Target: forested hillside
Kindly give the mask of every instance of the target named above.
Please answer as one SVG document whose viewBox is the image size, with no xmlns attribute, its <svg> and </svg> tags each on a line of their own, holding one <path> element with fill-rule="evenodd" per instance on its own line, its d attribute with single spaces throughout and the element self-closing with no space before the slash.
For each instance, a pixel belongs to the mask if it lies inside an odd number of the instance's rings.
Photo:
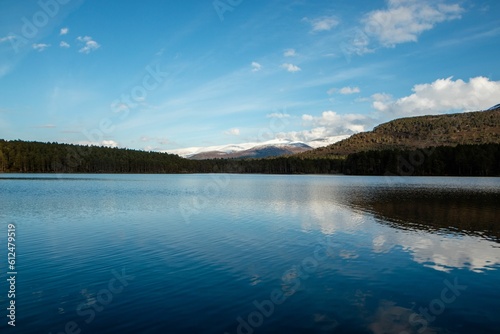
<svg viewBox="0 0 500 334">
<path fill-rule="evenodd" d="M 446 175 L 475 176 L 500 175 L 500 108 L 487 111 L 448 115 L 416 117 L 396 120 L 380 125 L 370 132 L 360 133 L 330 146 L 301 154 L 277 158 L 234 160 L 228 159 L 188 160 L 172 154 L 103 147 L 64 144 L 0 140 L 0 172 L 41 173 L 209 173 L 214 172 L 243 173 L 290 174 L 300 173 L 315 174 L 326 174 L 337 173 L 367 175 L 383 175 L 388 173 L 398 175 Z"/>
<path fill-rule="evenodd" d="M 221 159 L 203 160 L 189 160 L 171 154 L 102 147 L 47 143 L 0 140 L 0 172 L 21 173 L 251 173 L 274 174 L 333 174 L 382 175 L 446 175 L 469 176 L 500 176 L 500 144 L 467 145 L 449 146 L 412 150 L 387 150 L 362 152 L 351 154 L 346 157 L 330 158 L 319 157 L 313 158 L 298 156 L 280 157 L 264 159 L 234 160 Z"/>
<path fill-rule="evenodd" d="M 84 146 L 64 144 L 0 140 L 0 172 L 61 173 L 177 173 L 190 171 L 191 167 L 188 160 L 170 154 L 91 146 Z"/>
<path fill-rule="evenodd" d="M 372 151 L 355 153 L 348 156 L 343 165 L 343 172 L 346 174 L 357 175 L 388 175 L 411 176 L 429 176 L 438 175 L 461 176 L 500 176 L 500 144 L 484 144 L 480 145 L 459 145 L 455 147 L 447 146 L 432 147 L 423 149 L 409 150 L 392 150 Z"/>
<path fill-rule="evenodd" d="M 450 146 L 474 144 L 500 143 L 500 107 L 493 110 L 445 115 L 415 117 L 398 119 L 379 125 L 372 131 L 355 134 L 349 138 L 329 146 L 301 153 L 301 156 L 312 158 L 317 157 L 324 157 L 336 155 L 345 156 L 349 154 L 367 151 L 396 149 L 403 150 L 442 146 Z"/>
</svg>

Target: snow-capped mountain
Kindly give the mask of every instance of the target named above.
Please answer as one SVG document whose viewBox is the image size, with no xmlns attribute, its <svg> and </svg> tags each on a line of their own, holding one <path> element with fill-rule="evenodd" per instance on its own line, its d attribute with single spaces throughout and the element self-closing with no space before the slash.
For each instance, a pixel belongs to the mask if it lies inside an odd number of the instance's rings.
<svg viewBox="0 0 500 334">
<path fill-rule="evenodd" d="M 289 139 L 276 139 L 259 143 L 254 142 L 248 143 L 223 145 L 221 146 L 195 147 L 172 150 L 167 150 L 165 153 L 176 154 L 182 157 L 193 159 L 233 158 L 259 158 L 298 153 L 329 145 L 349 137 L 348 134 L 344 136 L 339 136 L 320 138 L 306 142 L 287 140 Z"/>
<path fill-rule="evenodd" d="M 494 106 L 486 110 L 488 111 L 495 110 L 500 108 L 500 104 L 498 104 Z"/>
</svg>

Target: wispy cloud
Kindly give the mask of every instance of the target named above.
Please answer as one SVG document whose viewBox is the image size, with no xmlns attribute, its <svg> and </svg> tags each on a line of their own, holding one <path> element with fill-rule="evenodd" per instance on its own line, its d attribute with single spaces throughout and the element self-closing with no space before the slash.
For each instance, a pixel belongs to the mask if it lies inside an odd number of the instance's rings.
<svg viewBox="0 0 500 334">
<path fill-rule="evenodd" d="M 285 56 L 283 57 L 292 57 L 296 56 L 296 50 L 294 49 L 287 49 L 288 50 L 285 50 L 283 55 Z"/>
<path fill-rule="evenodd" d="M 68 42 L 62 41 L 61 41 L 59 45 L 61 48 L 70 48 L 70 44 L 66 43 Z"/>
<path fill-rule="evenodd" d="M 32 44 L 32 48 L 37 51 L 40 52 L 42 52 L 49 47 L 50 47 L 50 44 L 39 43 L 37 44 Z"/>
<path fill-rule="evenodd" d="M 478 32 L 476 31 L 469 31 L 466 35 L 451 39 L 438 42 L 437 45 L 439 47 L 444 47 L 446 48 L 458 45 L 469 44 L 473 42 L 479 41 L 477 40 L 499 38 L 496 36 L 500 35 L 500 27 L 490 28 L 492 27 L 485 27 L 484 30 Z"/>
<path fill-rule="evenodd" d="M 285 118 L 289 118 L 290 116 L 289 114 L 285 113 L 272 113 L 265 116 L 268 118 L 278 118 L 280 119 Z"/>
<path fill-rule="evenodd" d="M 161 48 L 158 52 L 155 53 L 155 56 L 162 56 L 164 54 L 165 50 L 165 48 Z"/>
<path fill-rule="evenodd" d="M 52 129 L 57 127 L 56 125 L 52 124 L 45 124 L 41 125 L 35 126 L 35 128 L 48 129 Z"/>
<path fill-rule="evenodd" d="M 458 4 L 446 4 L 442 1 L 430 0 L 388 0 L 386 9 L 371 11 L 361 20 L 364 25 L 364 32 L 369 36 L 376 38 L 381 45 L 387 47 L 393 47 L 397 44 L 408 42 L 416 42 L 421 34 L 426 31 L 433 29 L 436 24 L 442 22 L 461 18 L 464 9 Z"/>
<path fill-rule="evenodd" d="M 301 68 L 296 65 L 288 63 L 285 63 L 280 66 L 285 69 L 289 72 L 293 73 L 301 71 Z"/>
<path fill-rule="evenodd" d="M 224 134 L 229 135 L 235 136 L 239 136 L 240 134 L 240 129 L 236 128 L 232 128 L 232 129 L 225 131 Z"/>
<path fill-rule="evenodd" d="M 336 93 L 337 92 L 337 88 L 332 88 L 328 90 L 327 93 L 328 95 L 332 95 Z"/>
<path fill-rule="evenodd" d="M 1 37 L 0 38 L 0 43 L 11 41 L 15 39 L 15 36 L 13 35 L 7 35 L 9 36 Z"/>
<path fill-rule="evenodd" d="M 257 62 L 252 62 L 251 64 L 252 68 L 252 72 L 257 72 L 261 70 L 262 69 L 262 65 Z"/>
<path fill-rule="evenodd" d="M 84 46 L 78 51 L 81 53 L 87 54 L 100 48 L 101 45 L 96 42 L 96 41 L 91 38 L 93 37 L 87 36 L 83 37 L 79 36 L 78 38 L 77 36 L 77 41 L 84 43 Z"/>
<path fill-rule="evenodd" d="M 65 27 L 60 30 L 60 34 L 61 36 L 64 35 L 68 34 L 69 30 L 69 28 Z"/>
<path fill-rule="evenodd" d="M 327 92 L 328 95 L 332 95 L 338 92 L 340 94 L 345 95 L 356 94 L 361 92 L 360 88 L 358 87 L 344 87 L 340 89 L 334 88 L 329 89 Z"/>
<path fill-rule="evenodd" d="M 344 56 L 349 57 L 352 55 L 356 55 L 360 56 L 368 53 L 372 53 L 376 50 L 371 46 L 370 47 L 371 40 L 365 31 L 358 27 L 354 27 L 345 31 L 342 38 L 343 40 L 340 44 L 341 51 L 343 52 Z"/>
<path fill-rule="evenodd" d="M 309 23 L 310 23 L 312 28 L 312 32 L 330 31 L 332 29 L 337 26 L 340 22 L 336 17 L 332 16 L 324 16 L 319 18 L 311 19 L 310 19 L 306 17 L 302 20 Z"/>
<path fill-rule="evenodd" d="M 344 87 L 339 90 L 339 92 L 340 94 L 347 95 L 360 93 L 361 91 L 359 87 Z"/>
<path fill-rule="evenodd" d="M 376 94 L 372 96 L 373 102 L 373 108 L 379 112 L 388 114 L 391 117 L 402 117 L 429 114 L 435 114 L 456 111 L 468 111 L 483 110 L 499 103 L 500 89 L 500 81 L 493 81 L 484 77 L 479 77 L 471 78 L 468 83 L 459 79 L 454 81 L 451 77 L 444 79 L 439 79 L 429 84 L 420 84 L 413 87 L 413 94 L 394 100 L 390 94 Z"/>
</svg>

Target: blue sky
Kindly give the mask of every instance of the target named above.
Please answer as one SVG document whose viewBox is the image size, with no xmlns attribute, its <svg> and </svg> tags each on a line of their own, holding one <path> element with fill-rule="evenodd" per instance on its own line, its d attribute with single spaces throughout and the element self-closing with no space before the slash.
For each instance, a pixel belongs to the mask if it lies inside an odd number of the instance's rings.
<svg viewBox="0 0 500 334">
<path fill-rule="evenodd" d="M 261 141 L 277 138 L 308 141 L 320 137 L 342 135 L 367 130 L 382 122 L 400 117 L 483 109 L 500 102 L 500 67 L 497 59 L 500 49 L 500 2 L 491 0 L 402 0 L 306 1 L 240 0 L 176 1 L 152 0 L 139 1 L 57 0 L 25 1 L 5 0 L 0 3 L 0 138 L 105 145 L 151 150 L 166 150 L 190 147 Z"/>
</svg>

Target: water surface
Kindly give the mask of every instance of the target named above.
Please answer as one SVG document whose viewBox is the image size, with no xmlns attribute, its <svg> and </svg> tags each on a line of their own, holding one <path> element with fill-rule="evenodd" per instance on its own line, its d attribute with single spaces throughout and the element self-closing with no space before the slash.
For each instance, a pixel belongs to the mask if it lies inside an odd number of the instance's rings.
<svg viewBox="0 0 500 334">
<path fill-rule="evenodd" d="M 500 251 L 498 218 L 500 214 L 500 178 L 402 178 L 323 176 L 209 175 L 28 175 L 0 174 L 0 226 L 6 239 L 8 223 L 16 224 L 17 233 L 17 333 L 60 333 L 69 324 L 84 333 L 470 333 L 496 333 L 500 327 Z M 7 284 L 2 282 L 0 297 L 2 308 L 7 304 Z M 7 322 L 4 315 L 0 330 L 7 330 Z M 6 249 L 1 249 L 0 257 L 6 259 Z"/>
</svg>

